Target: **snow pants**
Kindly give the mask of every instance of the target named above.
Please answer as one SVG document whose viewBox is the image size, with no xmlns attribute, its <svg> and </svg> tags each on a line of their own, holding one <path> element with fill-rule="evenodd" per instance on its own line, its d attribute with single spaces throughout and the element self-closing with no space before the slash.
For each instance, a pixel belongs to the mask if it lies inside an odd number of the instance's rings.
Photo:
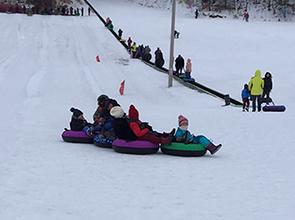
<svg viewBox="0 0 295 220">
<path fill-rule="evenodd" d="M 198 144 L 199 142 L 202 146 L 206 147 L 210 142 L 210 140 L 204 136 L 202 135 L 198 135 L 193 138 L 193 143 Z"/>
<path fill-rule="evenodd" d="M 258 107 L 258 111 L 261 111 L 261 95 L 251 95 L 252 97 L 252 111 L 255 112 L 256 110 L 256 99 L 257 101 Z"/>
</svg>

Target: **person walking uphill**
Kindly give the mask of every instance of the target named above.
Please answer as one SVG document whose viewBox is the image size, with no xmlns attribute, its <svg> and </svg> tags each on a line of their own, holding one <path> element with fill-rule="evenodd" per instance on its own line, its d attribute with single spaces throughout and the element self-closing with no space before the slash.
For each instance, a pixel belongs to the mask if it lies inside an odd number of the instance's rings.
<svg viewBox="0 0 295 220">
<path fill-rule="evenodd" d="M 132 40 L 130 36 L 127 41 L 128 45 L 128 51 L 132 50 L 131 49 Z"/>
<path fill-rule="evenodd" d="M 264 87 L 264 81 L 261 77 L 261 71 L 256 69 L 255 76 L 251 78 L 250 82 L 248 83 L 248 87 L 250 91 L 250 94 L 252 98 L 252 111 L 255 112 L 256 110 L 256 101 L 257 99 L 258 109 L 259 113 L 261 110 L 261 98 L 262 90 Z"/>
<path fill-rule="evenodd" d="M 164 62 L 163 54 L 159 47 L 158 47 L 154 54 L 155 54 L 155 66 L 159 68 L 163 68 L 161 67 L 164 65 L 165 61 Z"/>
<path fill-rule="evenodd" d="M 136 58 L 135 55 L 137 50 L 136 43 L 137 42 L 133 42 L 133 43 L 131 47 L 131 58 Z"/>
</svg>

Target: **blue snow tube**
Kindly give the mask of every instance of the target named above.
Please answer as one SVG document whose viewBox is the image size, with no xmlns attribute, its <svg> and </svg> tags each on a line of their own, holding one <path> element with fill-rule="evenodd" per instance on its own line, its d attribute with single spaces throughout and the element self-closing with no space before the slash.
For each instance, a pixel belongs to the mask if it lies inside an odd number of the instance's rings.
<svg viewBox="0 0 295 220">
<path fill-rule="evenodd" d="M 183 78 L 183 81 L 188 82 L 195 82 L 195 79 L 193 78 Z"/>
<path fill-rule="evenodd" d="M 108 138 L 105 139 L 107 140 L 101 140 L 99 137 L 99 135 L 96 135 L 93 140 L 94 144 L 99 147 L 106 148 L 112 148 L 112 145 L 113 141 Z"/>
</svg>

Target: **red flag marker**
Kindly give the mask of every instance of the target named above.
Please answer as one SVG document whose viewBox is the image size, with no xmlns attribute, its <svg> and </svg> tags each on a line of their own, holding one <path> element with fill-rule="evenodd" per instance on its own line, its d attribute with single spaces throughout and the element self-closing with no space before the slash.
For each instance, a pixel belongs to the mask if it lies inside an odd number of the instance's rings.
<svg viewBox="0 0 295 220">
<path fill-rule="evenodd" d="M 120 89 L 119 87 L 119 91 L 120 95 L 123 95 L 124 94 L 125 80 L 121 83 Z"/>
<path fill-rule="evenodd" d="M 97 54 L 96 58 L 97 62 L 100 62 L 99 56 Z"/>
</svg>

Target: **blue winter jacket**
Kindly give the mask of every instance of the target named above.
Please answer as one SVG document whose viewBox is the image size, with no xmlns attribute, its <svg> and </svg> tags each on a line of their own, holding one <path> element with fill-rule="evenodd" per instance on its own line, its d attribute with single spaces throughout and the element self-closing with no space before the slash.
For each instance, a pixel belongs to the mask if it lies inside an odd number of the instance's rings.
<svg viewBox="0 0 295 220">
<path fill-rule="evenodd" d="M 241 93 L 242 97 L 243 98 L 249 98 L 250 94 L 249 89 L 248 88 L 244 88 L 242 91 L 242 95 Z"/>
<path fill-rule="evenodd" d="M 193 141 L 193 137 L 189 131 L 187 130 L 181 130 L 178 126 L 177 132 L 176 130 L 175 137 L 177 142 L 186 142 Z M 184 137 L 186 132 L 188 132 L 187 139 L 188 140 L 184 140 Z"/>
</svg>

